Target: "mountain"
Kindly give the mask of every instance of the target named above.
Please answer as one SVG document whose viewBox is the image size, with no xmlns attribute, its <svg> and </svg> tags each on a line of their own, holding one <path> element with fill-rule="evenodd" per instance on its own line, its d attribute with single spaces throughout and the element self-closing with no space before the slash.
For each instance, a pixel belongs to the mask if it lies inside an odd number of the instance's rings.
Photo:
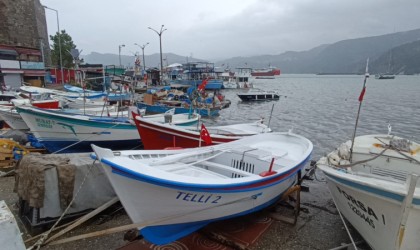
<svg viewBox="0 0 420 250">
<path fill-rule="evenodd" d="M 364 73 L 367 58 L 370 58 L 369 71 L 372 74 L 387 72 L 391 57 L 392 61 L 392 73 L 415 74 L 420 73 L 420 29 L 410 31 L 400 32 L 378 36 L 360 38 L 344 40 L 331 44 L 327 44 L 321 45 L 306 51 L 289 51 L 276 55 L 262 55 L 250 57 L 236 57 L 219 61 L 215 63 L 216 66 L 233 68 L 240 67 L 265 68 L 269 66 L 279 67 L 283 73 L 305 73 L 314 74 L 318 73 L 327 74 L 359 74 Z M 119 56 L 114 54 L 102 54 L 94 52 L 83 57 L 86 63 L 101 63 L 105 65 L 119 65 Z M 201 59 L 180 56 L 172 53 L 164 53 L 162 57 L 164 66 L 174 63 L 184 63 L 188 61 L 206 61 Z M 159 67 L 160 63 L 160 55 L 158 54 L 145 55 L 146 67 Z M 121 55 L 121 61 L 124 66 L 134 66 L 134 56 Z"/>
<path fill-rule="evenodd" d="M 393 53 L 394 62 L 399 62 L 399 70 L 411 68 L 407 63 L 412 63 L 416 64 L 420 63 L 420 54 L 417 50 L 410 51 L 410 48 L 414 49 L 415 45 L 407 46 L 409 44 L 420 40 L 420 29 L 410 31 L 400 32 L 385 35 L 345 40 L 330 44 L 322 45 L 307 51 L 296 52 L 290 51 L 277 55 L 269 55 L 249 57 L 233 58 L 217 62 L 217 65 L 228 65 L 232 68 L 239 67 L 246 65 L 255 68 L 267 67 L 269 65 L 279 67 L 283 73 L 315 73 L 336 74 L 340 73 L 349 74 L 356 74 L 363 73 L 365 68 L 366 59 L 370 57 L 370 62 L 373 62 L 374 67 L 370 67 L 372 73 L 378 73 L 383 72 L 379 65 L 385 63 L 388 68 L 390 50 L 403 50 L 407 53 Z M 416 73 L 420 73 L 420 68 L 418 68 Z"/>
</svg>

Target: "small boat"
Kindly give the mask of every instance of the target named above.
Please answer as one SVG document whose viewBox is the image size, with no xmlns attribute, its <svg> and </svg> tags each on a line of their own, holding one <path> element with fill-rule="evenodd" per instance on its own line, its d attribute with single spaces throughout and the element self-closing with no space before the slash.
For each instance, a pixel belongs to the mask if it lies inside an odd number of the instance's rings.
<svg viewBox="0 0 420 250">
<path fill-rule="evenodd" d="M 366 90 L 366 82 L 369 77 L 368 68 L 369 58 L 366 65 L 366 71 L 362 90 L 359 97 L 359 106 L 352 140 L 343 144 L 336 150 L 319 160 L 316 165 L 327 176 L 327 184 L 339 213 L 343 215 L 364 238 L 373 249 L 385 250 L 390 249 L 419 249 L 420 243 L 420 184 L 418 180 L 420 173 L 420 144 L 391 134 L 391 125 L 388 126 L 388 134 L 356 136 L 357 126 L 362 104 Z"/>
<path fill-rule="evenodd" d="M 215 70 L 214 63 L 206 62 L 189 62 L 182 65 L 182 70 L 177 70 L 173 72 L 171 77 L 170 84 L 181 85 L 188 85 L 193 87 L 197 87 L 202 84 L 203 80 L 207 79 L 206 83 L 203 87 L 207 90 L 218 90 L 222 88 L 223 84 L 223 79 L 217 79 Z"/>
<path fill-rule="evenodd" d="M 11 129 L 22 130 L 29 130 L 29 128 L 15 109 L 14 106 L 5 106 L 1 105 L 0 110 L 0 120 L 3 120 Z"/>
<path fill-rule="evenodd" d="M 32 107 L 15 107 L 37 140 L 44 145 L 49 152 L 72 153 L 87 152 L 91 152 L 90 144 L 94 143 L 99 145 L 110 146 L 115 149 L 128 149 L 135 148 L 141 145 L 140 138 L 135 126 L 130 123 L 127 117 L 101 117 L 76 114 L 50 110 L 45 110 Z"/>
<path fill-rule="evenodd" d="M 138 150 L 114 152 L 110 150 L 92 145 L 93 150 L 100 161 L 116 193 L 132 221 L 138 225 L 141 234 L 147 240 L 155 244 L 165 244 L 176 240 L 191 233 L 212 222 L 248 214 L 262 209 L 276 202 L 286 190 L 296 183 L 298 174 L 304 167 L 312 152 L 313 146 L 309 140 L 301 136 L 291 133 L 271 133 L 251 136 L 235 141 L 220 145 L 198 148 L 174 150 Z"/>
<path fill-rule="evenodd" d="M 44 110 L 32 107 L 23 107 L 16 107 L 18 112 L 38 141 L 43 144 L 49 152 L 73 153 L 84 152 L 90 152 L 92 143 L 108 147 L 112 146 L 113 149 L 130 149 L 139 147 L 141 144 L 139 134 L 135 126 L 127 116 L 123 117 L 92 116 L 75 113 L 50 110 Z M 190 125 L 198 122 L 200 116 L 193 114 L 190 116 L 186 114 L 172 115 L 170 121 L 165 120 L 165 113 L 160 116 L 151 116 L 150 119 L 157 123 L 161 123 L 170 122 L 179 125 Z M 144 119 L 148 119 L 146 115 Z"/>
<path fill-rule="evenodd" d="M 257 101 L 274 100 L 278 100 L 280 99 L 280 95 L 275 91 L 266 91 L 259 89 L 253 88 L 246 92 L 236 94 L 242 101 Z"/>
<path fill-rule="evenodd" d="M 201 128 L 197 126 L 187 127 L 173 126 L 172 124 L 164 123 L 158 123 L 144 118 L 135 114 L 133 114 L 134 121 L 141 137 L 145 149 L 161 149 L 173 147 L 191 148 L 200 146 L 201 145 L 206 146 L 219 144 L 237 140 L 245 136 L 255 135 L 255 134 L 272 132 L 265 124 L 264 125 L 262 120 L 252 123 L 239 124 L 222 126 L 215 126 L 206 128 L 211 138 L 211 143 L 208 144 L 201 139 Z"/>
<path fill-rule="evenodd" d="M 376 76 L 375 74 L 375 79 L 382 79 L 380 80 L 385 79 L 395 79 L 395 75 L 393 74 L 377 74 Z"/>
<path fill-rule="evenodd" d="M 328 186 L 337 207 L 342 214 L 362 236 L 373 249 L 419 249 L 420 243 L 420 182 L 417 178 L 420 174 L 420 145 L 412 141 L 388 134 L 385 134 L 359 136 L 355 138 L 352 152 L 350 153 L 351 141 L 342 144 L 339 148 L 317 161 L 317 167 L 326 175 Z"/>
</svg>

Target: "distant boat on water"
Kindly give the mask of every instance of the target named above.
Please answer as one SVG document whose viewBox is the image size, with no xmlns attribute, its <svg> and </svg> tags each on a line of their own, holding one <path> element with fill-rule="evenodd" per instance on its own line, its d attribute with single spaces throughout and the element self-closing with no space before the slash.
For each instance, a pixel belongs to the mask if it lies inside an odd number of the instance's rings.
<svg viewBox="0 0 420 250">
<path fill-rule="evenodd" d="M 270 66 L 270 67 L 262 69 L 254 69 L 250 74 L 258 79 L 274 79 L 276 75 L 280 75 L 280 69 Z"/>
<path fill-rule="evenodd" d="M 390 74 L 386 73 L 387 74 L 379 74 L 375 75 L 375 79 L 395 79 L 395 75 L 394 74 Z"/>
<path fill-rule="evenodd" d="M 392 49 L 390 52 L 388 65 L 388 69 L 386 73 L 383 73 L 375 75 L 375 79 L 395 79 L 395 74 L 391 73 L 392 71 Z"/>
</svg>

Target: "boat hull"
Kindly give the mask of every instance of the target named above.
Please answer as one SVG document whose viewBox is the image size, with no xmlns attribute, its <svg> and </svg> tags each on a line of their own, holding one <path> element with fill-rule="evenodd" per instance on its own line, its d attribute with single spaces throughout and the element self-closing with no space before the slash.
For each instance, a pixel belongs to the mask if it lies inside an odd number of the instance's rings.
<svg viewBox="0 0 420 250">
<path fill-rule="evenodd" d="M 38 141 L 43 144 L 49 152 L 55 152 L 58 150 L 73 144 L 73 146 L 59 152 L 62 153 L 91 152 L 90 144 L 97 143 L 115 149 L 128 149 L 141 145 L 140 138 L 135 126 L 128 123 L 117 123 L 98 121 L 85 120 L 76 118 L 80 115 L 59 114 L 49 111 L 45 111 L 28 108 L 22 108 L 16 107 L 19 113 Z"/>
<path fill-rule="evenodd" d="M 328 180 L 328 186 L 339 210 L 365 239 L 373 249 L 395 249 L 399 227 L 399 224 L 402 202 L 404 198 L 401 194 L 378 188 L 374 188 L 351 181 L 347 179 L 330 173 L 324 170 Z M 412 208 L 409 214 L 405 231 L 404 240 L 400 249 L 417 249 L 420 245 L 420 239 L 416 234 L 420 229 L 420 199 L 414 199 Z"/>
<path fill-rule="evenodd" d="M 142 139 L 144 149 L 162 149 L 172 147 L 192 148 L 200 146 L 200 133 L 195 131 L 190 131 L 182 130 L 178 128 L 169 126 L 164 124 L 158 124 L 150 122 L 144 120 L 140 121 L 138 119 L 134 119 L 139 133 Z M 239 139 L 241 137 L 229 137 L 223 136 L 211 135 L 212 141 L 212 145 L 229 142 L 235 140 Z M 203 141 L 201 141 L 201 146 L 209 146 Z"/>
<path fill-rule="evenodd" d="M 257 101 L 274 100 L 279 100 L 280 96 L 277 94 L 238 94 L 238 97 L 243 101 Z"/>
<path fill-rule="evenodd" d="M 195 231 L 211 222 L 247 214 L 257 211 L 272 204 L 290 187 L 296 182 L 296 175 L 300 167 L 295 169 L 295 171 L 267 186 L 262 185 L 257 188 L 245 188 L 231 192 L 216 187 L 202 188 L 195 189 L 185 186 L 168 187 L 158 183 L 151 183 L 144 181 L 138 176 L 122 171 L 117 168 L 107 165 L 105 168 L 109 179 L 131 219 L 135 223 L 145 222 L 146 227 L 140 229 L 142 235 L 149 241 L 155 244 L 166 244 L 189 234 Z M 133 190 L 141 190 L 141 192 L 133 192 Z M 167 180 L 169 186 L 171 181 Z"/>
<path fill-rule="evenodd" d="M 16 111 L 12 110 L 10 110 L 14 107 L 10 107 L 10 109 L 1 109 L 0 112 L 0 116 L 7 124 L 10 128 L 20 130 L 29 130 L 29 128 L 21 117 Z"/>
</svg>

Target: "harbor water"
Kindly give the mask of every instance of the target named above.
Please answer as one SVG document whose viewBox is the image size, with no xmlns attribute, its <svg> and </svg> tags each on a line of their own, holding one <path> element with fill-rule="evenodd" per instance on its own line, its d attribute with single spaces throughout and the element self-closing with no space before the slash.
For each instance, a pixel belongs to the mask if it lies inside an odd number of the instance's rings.
<svg viewBox="0 0 420 250">
<path fill-rule="evenodd" d="M 221 111 L 219 117 L 204 122 L 221 125 L 254 121 L 263 118 L 268 125 L 275 131 L 287 131 L 291 129 L 296 133 L 305 136 L 313 142 L 315 148 L 311 158 L 316 160 L 338 147 L 341 143 L 351 139 L 353 135 L 359 104 L 358 99 L 363 86 L 364 75 L 282 75 L 274 79 L 255 79 L 254 88 L 277 91 L 281 96 L 279 101 L 243 102 L 235 95 L 240 91 L 248 91 L 244 89 L 230 89 L 222 90 L 226 97 L 232 101 L 231 106 Z M 362 104 L 356 135 L 388 133 L 388 123 L 392 128 L 392 134 L 419 142 L 420 138 L 420 76 L 398 76 L 394 79 L 388 80 L 379 80 L 371 76 L 366 83 L 366 90 Z"/>
</svg>

